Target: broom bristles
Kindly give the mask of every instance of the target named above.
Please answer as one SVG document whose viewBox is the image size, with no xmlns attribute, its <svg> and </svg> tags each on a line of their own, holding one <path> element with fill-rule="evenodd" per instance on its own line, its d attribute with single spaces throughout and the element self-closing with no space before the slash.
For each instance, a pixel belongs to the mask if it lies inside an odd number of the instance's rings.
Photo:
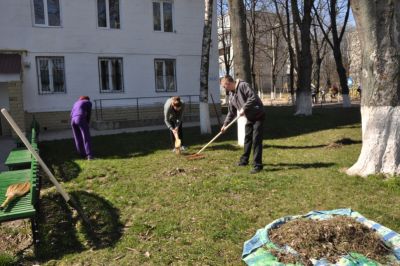
<svg viewBox="0 0 400 266">
<path fill-rule="evenodd" d="M 13 184 L 8 187 L 5 196 L 7 197 L 6 199 L 0 207 L 0 209 L 4 209 L 11 201 L 17 197 L 20 197 L 24 195 L 30 191 L 30 183 L 28 182 L 23 183 Z"/>
</svg>

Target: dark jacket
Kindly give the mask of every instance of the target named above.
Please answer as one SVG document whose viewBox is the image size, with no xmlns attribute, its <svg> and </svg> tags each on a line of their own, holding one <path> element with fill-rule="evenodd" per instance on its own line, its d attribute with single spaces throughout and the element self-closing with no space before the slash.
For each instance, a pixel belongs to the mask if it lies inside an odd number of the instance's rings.
<svg viewBox="0 0 400 266">
<path fill-rule="evenodd" d="M 235 91 L 229 91 L 229 108 L 227 116 L 224 122 L 224 126 L 230 123 L 237 115 L 237 111 L 239 111 L 243 108 L 246 118 L 250 121 L 256 121 L 264 119 L 264 111 L 263 104 L 261 100 L 252 88 L 250 88 L 249 84 L 241 80 L 239 80 Z"/>
</svg>

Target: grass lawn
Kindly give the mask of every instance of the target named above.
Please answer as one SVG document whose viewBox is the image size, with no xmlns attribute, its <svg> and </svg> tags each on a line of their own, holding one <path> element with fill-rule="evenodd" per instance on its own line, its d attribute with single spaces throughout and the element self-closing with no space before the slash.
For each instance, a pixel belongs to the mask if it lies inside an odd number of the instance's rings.
<svg viewBox="0 0 400 266">
<path fill-rule="evenodd" d="M 92 142 L 97 159 L 93 161 L 80 160 L 75 154 L 73 140 L 45 142 L 40 144 L 41 154 L 68 191 L 77 198 L 87 214 L 93 222 L 94 233 L 90 234 L 71 209 L 67 208 L 53 187 L 46 183 L 43 188 L 39 254 L 41 263 L 52 265 L 203 265 L 241 265 L 241 255 L 243 243 L 254 235 L 257 229 L 282 216 L 307 213 L 312 210 L 324 210 L 340 208 L 351 208 L 372 219 L 396 231 L 400 231 L 400 178 L 385 179 L 381 176 L 373 176 L 366 178 L 347 176 L 343 171 L 357 160 L 361 146 L 360 114 L 358 108 L 315 108 L 312 117 L 294 117 L 290 107 L 267 107 L 264 136 L 263 171 L 254 175 L 249 175 L 250 167 L 235 167 L 243 149 L 236 146 L 236 132 L 232 129 L 204 151 L 206 159 L 191 161 L 171 153 L 168 131 L 162 131 L 95 137 Z M 184 133 L 184 144 L 189 146 L 189 152 L 197 152 L 212 136 L 200 136 L 198 128 L 185 128 Z"/>
</svg>

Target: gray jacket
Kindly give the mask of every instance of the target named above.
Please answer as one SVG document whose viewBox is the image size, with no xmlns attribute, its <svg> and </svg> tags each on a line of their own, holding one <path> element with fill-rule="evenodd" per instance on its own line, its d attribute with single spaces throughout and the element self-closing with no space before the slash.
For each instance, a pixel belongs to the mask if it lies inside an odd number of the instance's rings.
<svg viewBox="0 0 400 266">
<path fill-rule="evenodd" d="M 239 80 L 235 91 L 229 91 L 229 100 L 228 113 L 224 122 L 224 126 L 230 123 L 237 115 L 237 111 L 239 111 L 243 108 L 246 118 L 251 121 L 256 121 L 264 119 L 264 110 L 262 101 L 252 88 L 250 88 L 249 84 L 241 80 Z"/>
<path fill-rule="evenodd" d="M 170 98 L 165 102 L 164 107 L 164 121 L 167 127 L 171 130 L 174 128 L 171 123 L 171 122 L 175 124 L 175 127 L 178 127 L 182 122 L 184 109 L 185 105 L 183 101 L 182 102 L 182 106 L 180 110 L 179 111 L 175 111 L 172 106 L 172 98 Z"/>
</svg>

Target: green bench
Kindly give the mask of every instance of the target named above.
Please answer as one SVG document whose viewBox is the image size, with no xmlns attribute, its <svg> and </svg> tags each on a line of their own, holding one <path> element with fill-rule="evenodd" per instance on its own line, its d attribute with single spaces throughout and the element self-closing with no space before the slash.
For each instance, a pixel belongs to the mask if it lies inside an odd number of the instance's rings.
<svg viewBox="0 0 400 266">
<path fill-rule="evenodd" d="M 8 168 L 10 170 L 16 170 L 29 168 L 32 160 L 32 156 L 29 150 L 25 148 L 20 147 L 12 150 L 9 155 L 6 159 L 5 164 Z M 35 128 L 32 128 L 31 137 L 31 145 L 38 151 L 36 132 Z"/>
<path fill-rule="evenodd" d="M 37 222 L 37 214 L 40 192 L 40 179 L 38 173 L 38 164 L 36 160 L 32 158 L 31 163 L 31 168 L 29 169 L 12 171 L 8 171 L 0 173 L 0 202 L 3 203 L 6 198 L 5 194 L 9 185 L 29 181 L 31 185 L 30 188 L 30 192 L 23 196 L 17 198 L 12 201 L 2 210 L 0 210 L 0 223 L 20 219 L 30 219 L 32 228 L 33 242 L 36 250 L 37 236 L 38 231 Z"/>
</svg>

